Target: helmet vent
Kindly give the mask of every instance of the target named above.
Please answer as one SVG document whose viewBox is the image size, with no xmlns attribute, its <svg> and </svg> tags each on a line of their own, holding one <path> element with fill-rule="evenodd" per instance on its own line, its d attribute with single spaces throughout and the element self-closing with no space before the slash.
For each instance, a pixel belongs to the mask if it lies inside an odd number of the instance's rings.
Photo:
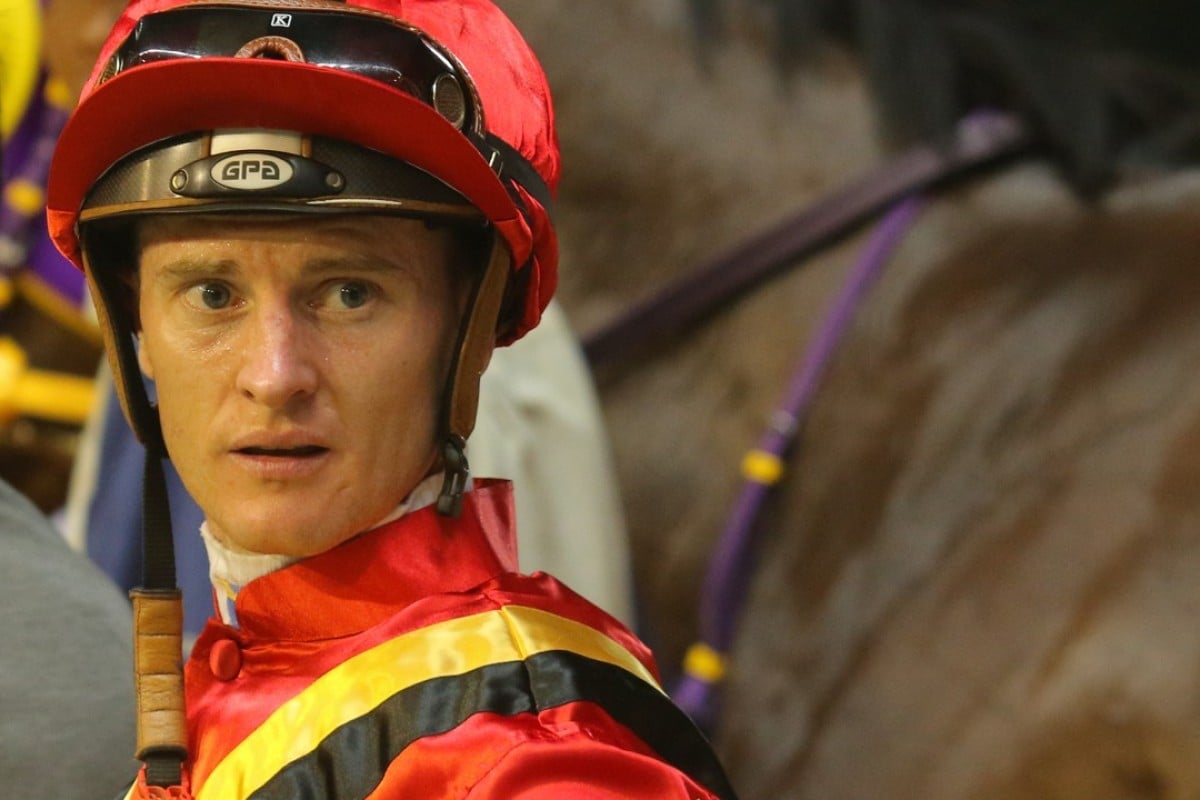
<svg viewBox="0 0 1200 800">
<path fill-rule="evenodd" d="M 306 60 L 302 49 L 297 43 L 290 39 L 280 36 L 264 36 L 249 41 L 236 52 L 234 57 L 243 58 L 260 58 L 298 62 L 302 62 Z"/>
<path fill-rule="evenodd" d="M 432 89 L 432 99 L 435 110 L 450 122 L 457 129 L 461 130 L 467 116 L 467 107 L 463 89 L 457 78 L 449 73 L 443 73 L 435 79 Z"/>
</svg>

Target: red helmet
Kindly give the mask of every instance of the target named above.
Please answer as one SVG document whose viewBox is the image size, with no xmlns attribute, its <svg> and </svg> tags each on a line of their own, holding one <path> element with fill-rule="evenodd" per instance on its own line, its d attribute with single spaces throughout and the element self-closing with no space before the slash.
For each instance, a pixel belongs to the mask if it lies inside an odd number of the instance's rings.
<svg viewBox="0 0 1200 800">
<path fill-rule="evenodd" d="M 536 325 L 556 286 L 557 242 L 549 211 L 559 174 L 559 154 L 547 81 L 539 63 L 511 22 L 488 0 L 133 0 L 116 23 L 57 146 L 46 191 L 50 232 L 58 248 L 88 275 L 126 411 L 143 441 L 158 440 L 156 413 L 144 402 L 130 346 L 131 314 L 124 310 L 111 261 L 128 268 L 129 251 L 115 244 L 131 218 L 148 213 L 217 212 L 248 209 L 305 213 L 379 213 L 481 220 L 494 234 L 490 284 L 498 297 L 478 302 L 464 329 L 484 348 L 511 342 Z M 482 364 L 463 349 L 447 399 L 448 430 L 465 438 L 474 422 L 474 394 Z"/>
<path fill-rule="evenodd" d="M 60 250 L 82 269 L 79 241 L 81 212 L 97 181 L 119 162 L 142 149 L 188 132 L 235 128 L 274 129 L 350 142 L 415 166 L 462 194 L 495 228 L 511 252 L 514 274 L 524 286 L 524 303 L 501 343 L 517 338 L 537 322 L 556 285 L 557 243 L 547 207 L 559 177 L 559 155 L 548 86 L 540 65 L 514 26 L 489 0 L 241 0 L 230 2 L 185 0 L 133 0 L 116 23 L 58 145 L 49 179 L 47 205 L 51 233 Z M 344 210 L 347 186 L 339 194 L 326 190 L 323 207 Z M 137 203 L 160 198 L 130 198 Z"/>
</svg>

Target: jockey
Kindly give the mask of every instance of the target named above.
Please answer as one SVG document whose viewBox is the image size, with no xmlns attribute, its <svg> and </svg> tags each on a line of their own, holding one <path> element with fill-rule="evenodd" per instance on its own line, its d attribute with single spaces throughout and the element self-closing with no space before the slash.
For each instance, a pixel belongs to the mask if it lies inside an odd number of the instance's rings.
<svg viewBox="0 0 1200 800">
<path fill-rule="evenodd" d="M 591 377 L 576 338 L 560 305 L 552 300 L 537 326 L 512 347 L 497 349 L 482 380 L 476 426 L 466 451 L 474 473 L 513 479 L 521 571 L 548 571 L 626 624 L 635 619 L 627 533 L 603 421 Z M 140 585 L 142 572 L 140 495 L 145 451 L 129 429 L 105 366 L 96 380 L 96 402 L 82 406 L 88 418 L 71 461 L 71 489 L 61 521 L 70 545 L 86 554 L 126 590 Z M 59 131 L 79 95 L 108 32 L 126 4 L 117 0 L 54 0 L 46 6 L 42 27 L 43 55 L 55 90 L 44 93 L 62 103 L 33 103 L 42 109 L 37 130 L 49 135 L 46 169 Z M 204 517 L 168 461 L 164 467 L 184 609 L 185 643 L 195 638 L 213 611 L 207 552 L 197 531 Z M 38 200 L 28 212 L 39 231 L 28 265 L 39 275 L 55 278 L 53 285 L 77 305 L 86 292 L 82 274 L 57 252 L 46 234 L 44 201 L 45 167 L 33 180 Z M 90 377 L 100 356 L 100 333 L 89 323 L 87 347 L 74 347 L 73 352 L 93 355 L 85 374 Z M 14 159 L 6 159 L 7 180 L 19 179 L 31 171 Z M 60 407 L 74 396 L 57 387 L 51 395 Z M 12 38 L 19 45 L 39 38 L 16 29 Z M 29 456 L 16 458 L 21 473 L 32 472 Z M 0 208 L 0 249 L 3 243 L 6 206 Z M 37 483 L 63 487 L 67 481 L 41 479 Z M 4 81 L 0 90 L 19 87 L 20 81 Z M 0 66 L 21 65 L 21 59 L 13 57 Z M 45 508 L 59 509 L 60 499 Z"/>
<path fill-rule="evenodd" d="M 513 26 L 489 0 L 134 0 L 115 25 L 54 154 L 46 209 L 54 243 L 87 275 L 124 412 L 147 448 L 145 582 L 134 594 L 139 774 L 128 797 L 708 798 L 733 796 L 719 764 L 694 726 L 662 693 L 651 654 L 625 627 L 549 576 L 517 574 L 510 487 L 505 483 L 471 478 L 464 451 L 475 420 L 479 381 L 495 345 L 511 343 L 536 325 L 556 286 L 557 245 L 550 209 L 560 167 L 549 92 L 541 67 Z M 201 511 L 220 615 L 201 632 L 181 676 L 178 599 L 161 463 L 167 452 Z"/>
</svg>

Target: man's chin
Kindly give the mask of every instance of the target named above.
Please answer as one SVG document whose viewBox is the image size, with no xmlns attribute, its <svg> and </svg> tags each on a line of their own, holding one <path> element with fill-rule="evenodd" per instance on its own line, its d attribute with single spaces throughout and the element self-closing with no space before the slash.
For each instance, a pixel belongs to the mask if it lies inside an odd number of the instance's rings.
<svg viewBox="0 0 1200 800">
<path fill-rule="evenodd" d="M 222 543 L 236 550 L 254 554 L 305 558 L 327 551 L 353 535 L 353 525 L 348 533 L 331 527 L 329 518 L 300 516 L 289 514 L 276 514 L 250 518 L 228 518 L 224 524 L 214 525 L 210 519 L 210 529 Z"/>
</svg>

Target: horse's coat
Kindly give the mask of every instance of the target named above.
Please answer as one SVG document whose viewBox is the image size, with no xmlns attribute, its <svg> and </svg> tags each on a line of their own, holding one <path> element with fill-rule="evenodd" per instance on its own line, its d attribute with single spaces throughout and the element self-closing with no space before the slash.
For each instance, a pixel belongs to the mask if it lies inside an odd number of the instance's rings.
<svg viewBox="0 0 1200 800">
<path fill-rule="evenodd" d="M 1200 793 L 1200 694 L 1195 677 L 1200 653 L 1199 539 L 1200 347 L 1200 181 L 1186 172 L 1131 181 L 1093 206 L 1080 203 L 1046 164 L 1032 162 L 960 187 L 936 200 L 870 297 L 824 386 L 765 524 L 768 530 L 732 667 L 718 743 L 745 798 L 1170 798 Z M 780 83 L 751 24 L 696 62 L 688 28 L 669 3 L 505 3 L 542 55 L 557 93 L 566 166 L 560 210 L 565 249 L 563 301 L 584 330 L 705 256 L 862 172 L 880 158 L 867 90 L 854 62 L 836 52 Z M 851 241 L 770 286 L 667 347 L 631 356 L 631 366 L 600 378 L 626 498 L 648 633 L 669 669 L 691 639 L 702 564 L 738 486 L 737 462 L 765 425 L 798 352 L 857 244 Z"/>
</svg>

